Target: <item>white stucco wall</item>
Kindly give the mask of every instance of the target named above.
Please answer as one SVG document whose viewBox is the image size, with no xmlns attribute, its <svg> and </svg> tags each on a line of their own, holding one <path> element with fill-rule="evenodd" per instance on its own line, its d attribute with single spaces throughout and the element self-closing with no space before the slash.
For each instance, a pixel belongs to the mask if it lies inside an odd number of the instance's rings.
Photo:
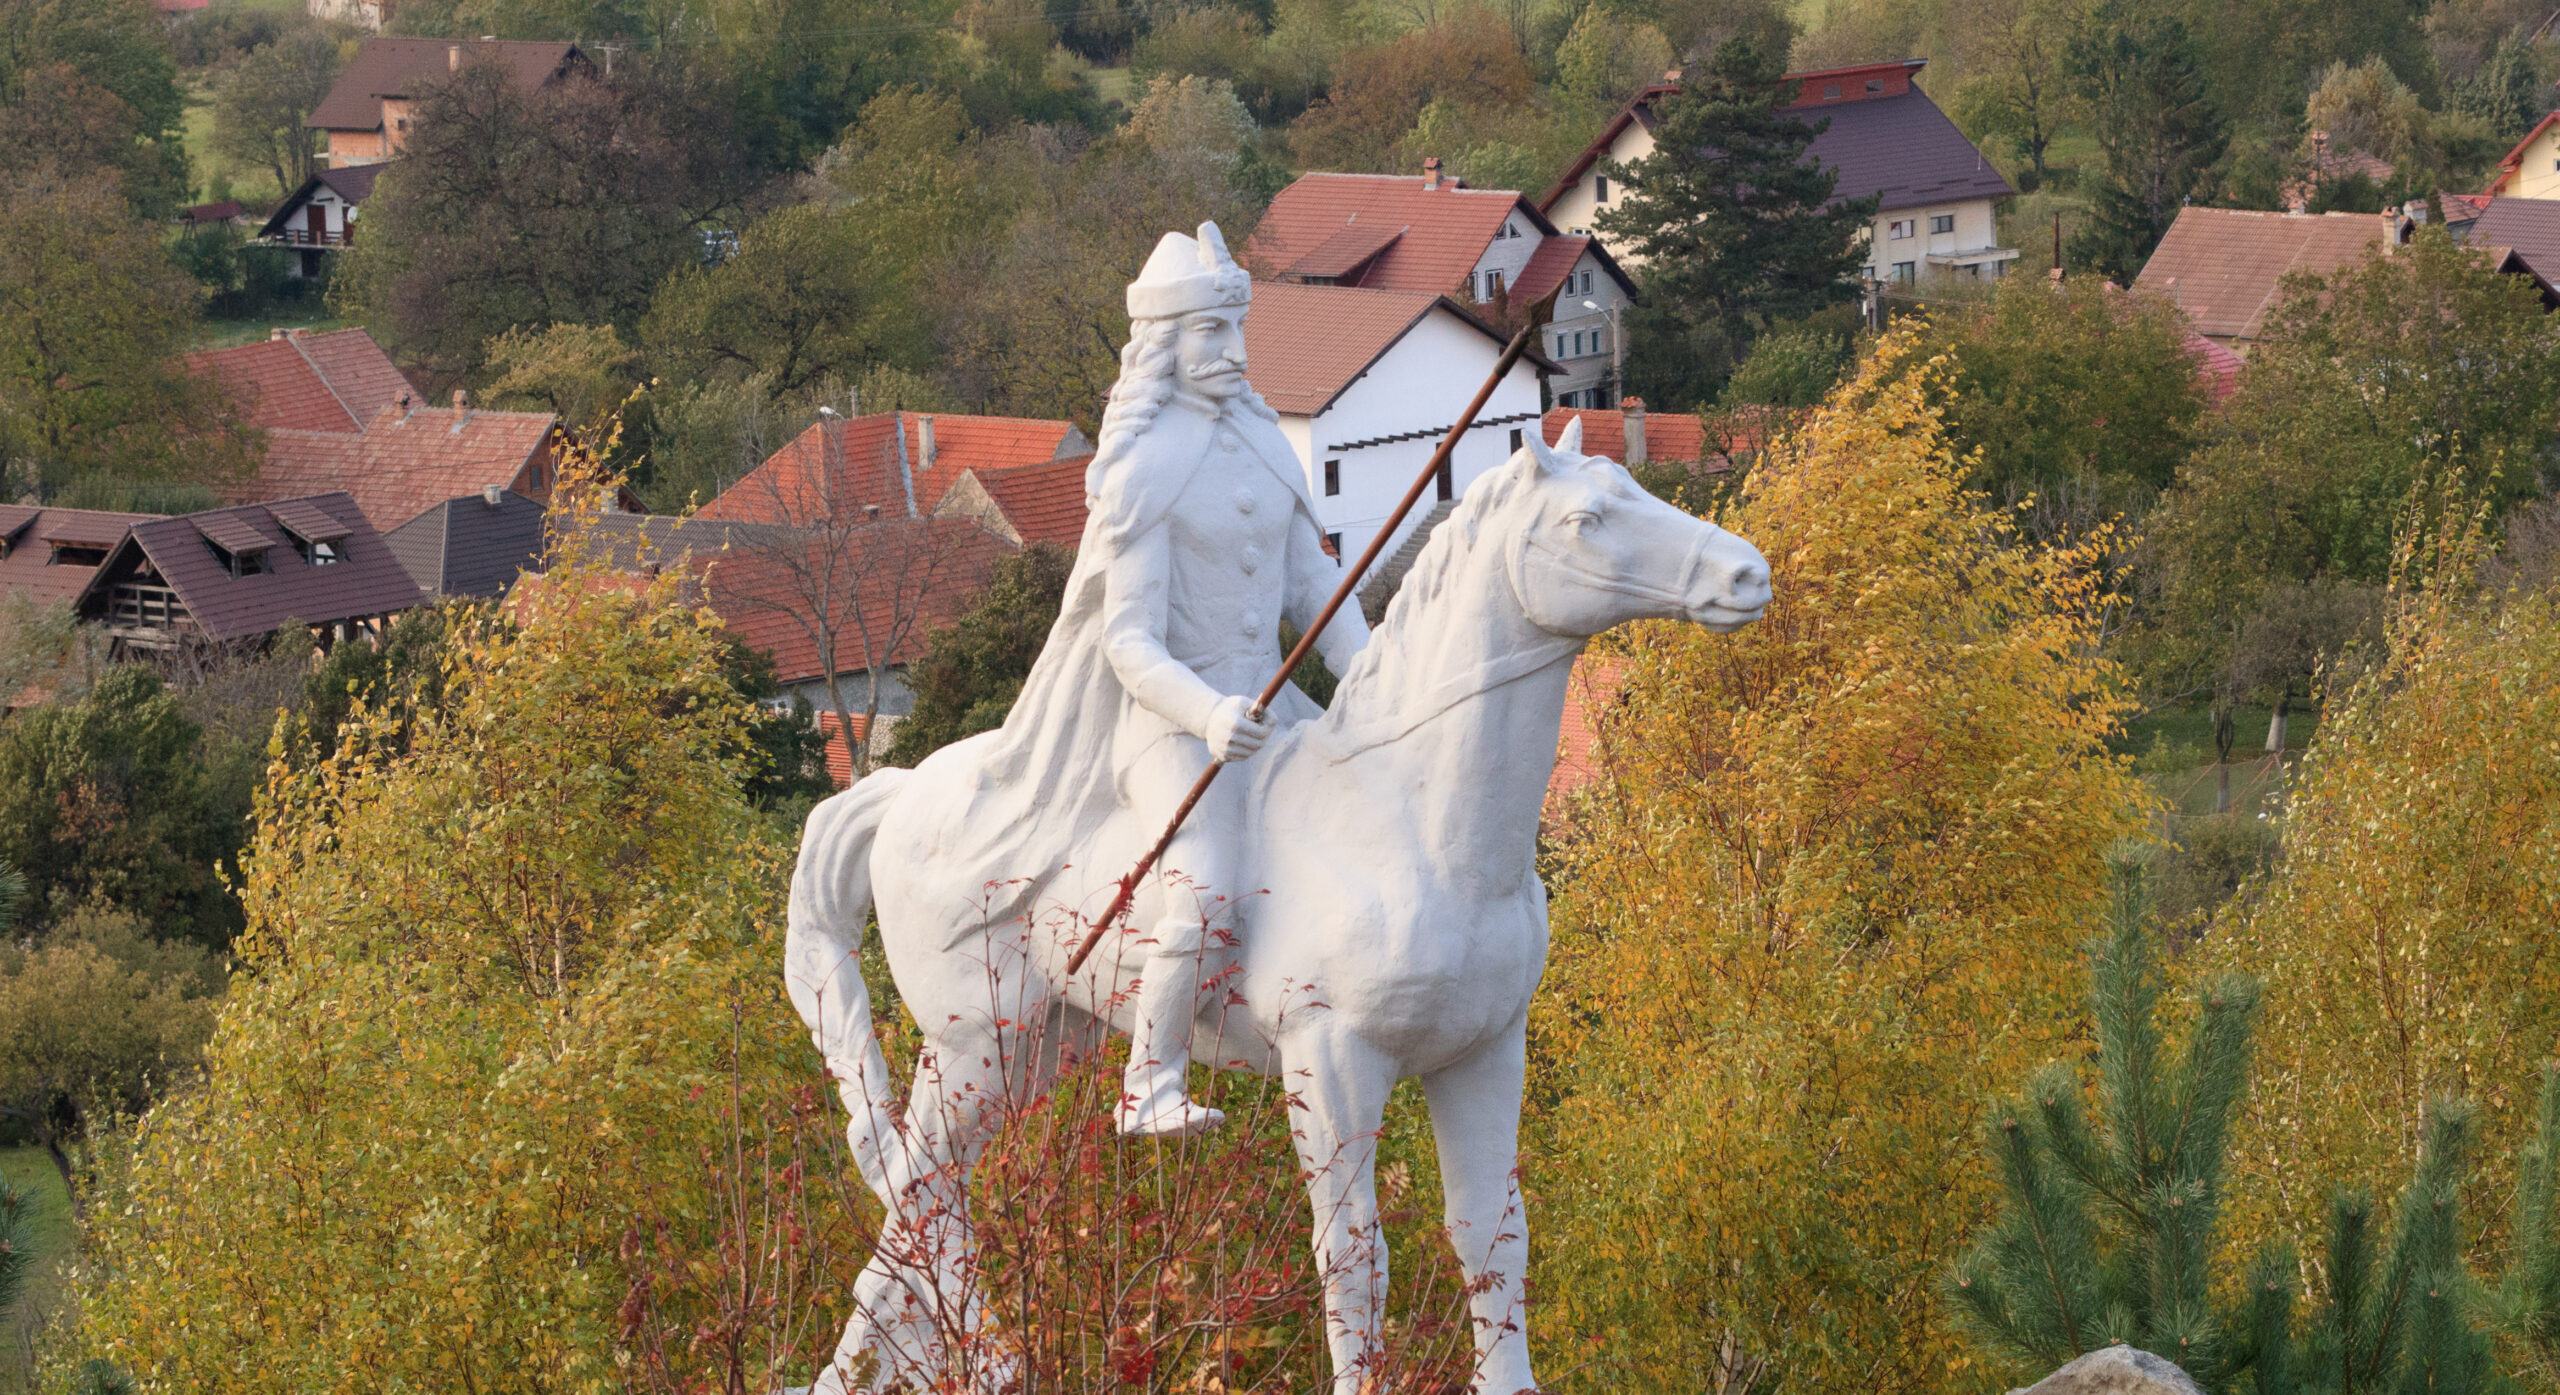
<svg viewBox="0 0 2560 1395">
<path fill-rule="evenodd" d="M 1503 235 L 1490 239 L 1474 268 L 1472 281 L 1477 302 L 1490 302 L 1494 275 L 1498 273 L 1505 287 L 1515 286 L 1519 275 L 1545 236 L 1530 219 L 1516 208 L 1505 220 Z"/>
<path fill-rule="evenodd" d="M 1444 309 L 1431 312 L 1316 419 L 1283 415 L 1281 427 L 1299 453 L 1324 528 L 1338 534 L 1346 562 L 1365 547 L 1499 358 L 1501 346 Z M 1503 381 L 1453 455 L 1453 483 L 1457 492 L 1511 456 L 1511 432 L 1535 431 L 1541 404 L 1537 368 L 1524 361 Z M 1323 461 L 1340 460 L 1340 494 L 1324 495 Z M 1353 448 L 1351 443 L 1410 432 L 1428 432 L 1421 438 Z M 1427 511 L 1436 496 L 1427 491 L 1414 516 Z"/>
<path fill-rule="evenodd" d="M 1622 181 L 1611 179 L 1608 200 L 1602 203 L 1596 196 L 1600 172 L 1611 160 L 1629 164 L 1654 152 L 1655 140 L 1640 122 L 1631 122 L 1611 143 L 1608 160 L 1596 163 L 1546 211 L 1551 222 L 1565 233 L 1581 233 L 1599 237 L 1620 265 L 1633 272 L 1643 259 L 1631 256 L 1616 240 L 1602 235 L 1595 222 L 1599 211 L 1620 206 L 1626 196 Z"/>
<path fill-rule="evenodd" d="M 1556 296 L 1552 319 L 1543 332 L 1542 348 L 1566 370 L 1548 380 L 1548 388 L 1558 405 L 1601 406 L 1609 403 L 1565 402 L 1565 396 L 1590 390 L 1607 379 L 1612 363 L 1610 341 L 1616 332 L 1611 315 L 1613 308 L 1622 314 L 1627 303 L 1624 291 L 1594 255 L 1587 254 L 1576 264 L 1570 285 Z M 1598 310 L 1584 309 L 1585 300 L 1600 306 Z M 1587 277 L 1591 290 L 1586 293 L 1579 289 Z M 1576 335 L 1582 347 L 1576 350 Z"/>
<path fill-rule="evenodd" d="M 1950 256 L 1998 249 L 1998 238 L 1994 202 L 1988 198 L 1879 211 L 1869 232 L 1867 275 L 1889 280 L 1897 263 L 1911 262 L 1918 276 L 1971 274 L 1961 267 L 1931 267 L 1927 260 L 1930 255 Z M 1952 232 L 1932 233 L 1933 218 L 1951 215 L 1955 223 Z M 1892 237 L 1893 226 L 1905 222 L 1912 228 L 1908 237 Z M 1993 276 L 2001 262 L 1983 266 L 1980 275 Z"/>
<path fill-rule="evenodd" d="M 2503 196 L 2545 199 L 2560 198 L 2560 125 L 2542 131 L 2530 143 L 2519 158 L 2515 174 L 2495 191 Z"/>
</svg>

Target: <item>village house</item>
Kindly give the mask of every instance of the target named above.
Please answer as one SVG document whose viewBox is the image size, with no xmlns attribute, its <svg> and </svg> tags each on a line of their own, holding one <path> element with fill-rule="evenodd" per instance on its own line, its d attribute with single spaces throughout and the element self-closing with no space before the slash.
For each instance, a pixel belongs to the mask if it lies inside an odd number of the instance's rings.
<svg viewBox="0 0 2560 1395">
<path fill-rule="evenodd" d="M 547 534 L 548 511 L 542 502 L 491 483 L 477 493 L 434 504 L 384 536 L 393 554 L 427 596 L 490 598 L 504 595 L 522 573 L 539 569 Z"/>
<path fill-rule="evenodd" d="M 898 411 L 853 417 L 827 414 L 699 510 L 701 518 L 793 524 L 848 520 L 866 511 L 875 516 L 917 516 L 930 512 L 960 475 L 1091 455 L 1093 443 L 1068 421 Z"/>
<path fill-rule="evenodd" d="M 265 457 L 256 476 L 226 488 L 231 499 L 245 503 L 335 491 L 348 492 L 376 530 L 395 530 L 431 508 L 496 487 L 548 505 L 562 439 L 557 417 L 550 413 L 495 411 L 472 408 L 465 393 L 456 389 L 450 409 L 426 408 L 409 399 L 378 409 L 359 434 L 301 429 L 269 429 Z M 637 508 L 626 496 L 621 506 Z"/>
<path fill-rule="evenodd" d="M 1462 180 L 1444 176 L 1434 157 L 1419 180 L 1404 176 L 1320 173 L 1301 176 L 1277 197 L 1247 244 L 1243 258 L 1259 277 L 1288 283 L 1451 295 L 1507 331 L 1533 319 L 1545 323 L 1542 344 L 1558 367 L 1547 385 L 1559 404 L 1597 406 L 1615 391 L 1620 317 L 1635 295 L 1633 283 L 1599 241 L 1579 231 L 1563 235 L 1537 206 L 1517 191 L 1467 188 Z"/>
<path fill-rule="evenodd" d="M 2296 272 L 2326 275 L 2367 255 L 2395 235 L 2396 215 L 2331 213 L 2317 215 L 2184 207 L 2135 280 L 2136 289 L 2166 296 L 2180 307 L 2199 336 L 2244 357 L 2278 301 L 2284 276 Z"/>
<path fill-rule="evenodd" d="M 413 104 L 431 82 L 460 71 L 468 63 L 500 64 L 522 90 L 530 93 L 592 66 L 575 43 L 552 42 L 369 37 L 304 124 L 326 134 L 328 163 L 334 171 L 392 160 L 405 148 Z"/>
<path fill-rule="evenodd" d="M 2502 159 L 2483 193 L 2491 196 L 2532 199 L 2560 199 L 2560 111 L 2546 114 Z"/>
<path fill-rule="evenodd" d="M 349 24 L 378 34 L 394 13 L 396 0 L 306 0 L 307 12 L 312 18 Z"/>
<path fill-rule="evenodd" d="M 1093 457 L 1088 453 L 1035 464 L 963 470 L 933 510 L 937 515 L 970 517 L 1017 548 L 1047 541 L 1072 548 L 1079 544 L 1087 518 L 1086 471 Z"/>
<path fill-rule="evenodd" d="M 1836 171 L 1835 202 L 1875 196 L 1880 202 L 1868 234 L 1866 278 L 1909 286 L 1928 276 L 1999 277 L 2019 252 L 1998 245 L 1997 203 L 2016 191 L 1914 81 L 1926 60 L 1914 59 L 1788 74 L 1787 80 L 1803 84 L 1791 109 L 1810 120 L 1829 120 L 1808 151 L 1811 158 Z M 1653 153 L 1656 102 L 1680 89 L 1675 81 L 1654 85 L 1634 97 L 1537 203 L 1547 217 L 1570 233 L 1591 233 L 1608 242 L 1597 215 L 1624 203 L 1628 192 L 1607 171 Z M 1623 264 L 1636 265 L 1642 258 L 1614 242 L 1609 248 Z"/>
<path fill-rule="evenodd" d="M 267 430 L 301 430 L 343 435 L 357 434 L 383 410 L 420 397 L 416 390 L 365 330 L 357 328 L 318 333 L 278 328 L 265 341 L 187 355 L 189 371 L 216 380 L 233 396 L 248 425 Z"/>
<path fill-rule="evenodd" d="M 1280 429 L 1300 458 L 1328 544 L 1346 560 L 1357 555 L 1370 541 L 1502 354 L 1506 337 L 1471 307 L 1439 293 L 1269 281 L 1258 283 L 1243 326 L 1252 383 L 1278 415 Z M 1542 411 L 1542 377 L 1561 370 L 1534 348 L 1501 380 L 1423 503 L 1451 501 L 1519 448 Z"/>
<path fill-rule="evenodd" d="M 297 252 L 288 269 L 295 278 L 316 278 L 320 273 L 324 254 L 352 245 L 361 204 L 371 192 L 380 173 L 391 161 L 322 169 L 289 194 L 259 228 L 255 241 Z"/>
<path fill-rule="evenodd" d="M 193 646 L 259 643 L 289 624 L 307 626 L 324 644 L 379 635 L 388 619 L 419 604 L 420 590 L 348 495 L 337 493 L 167 517 L 142 518 L 128 523 L 71 602 L 82 620 L 104 626 L 116 658 L 173 652 Z"/>
</svg>

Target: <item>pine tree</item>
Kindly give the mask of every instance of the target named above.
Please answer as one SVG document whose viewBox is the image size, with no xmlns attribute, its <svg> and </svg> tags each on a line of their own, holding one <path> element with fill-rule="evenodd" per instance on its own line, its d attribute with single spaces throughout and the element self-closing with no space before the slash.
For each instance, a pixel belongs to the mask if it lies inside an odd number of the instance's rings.
<svg viewBox="0 0 2560 1395">
<path fill-rule="evenodd" d="M 2535 1132 L 2518 1159 L 2517 1197 L 2510 1237 L 2510 1263 L 2491 1304 L 2500 1328 L 2522 1342 L 2547 1376 L 2560 1375 L 2560 1235 L 2554 1232 L 2560 1225 L 2560 1064 L 2544 1065 Z"/>
<path fill-rule="evenodd" d="M 2127 0 L 2103 0 L 2071 41 L 2066 60 L 2074 90 L 2091 116 L 2104 161 L 2103 177 L 2096 186 L 2090 223 L 2071 239 L 2069 261 L 2127 283 L 2139 270 L 2189 195 L 2197 189 L 2228 143 L 2227 122 L 2210 101 L 2200 50 L 2182 20 L 2167 14 L 2138 12 Z"/>
<path fill-rule="evenodd" d="M 2497 1392 L 2508 1388 L 2470 1315 L 2483 1301 L 2463 1262 L 2459 1196 L 2477 1136 L 2475 1112 L 2455 1101 L 2430 1108 L 2415 1177 L 2401 1199 L 2386 1245 L 2378 1245 L 2372 1197 L 2348 1190 L 2332 1198 L 2326 1249 L 2327 1298 L 2296 1332 L 2297 1260 L 2290 1245 L 2265 1245 L 2248 1264 L 2232 1304 L 2213 1300 L 2222 1178 L 2230 1122 L 2246 1083 L 2258 987 L 2233 976 L 2206 983 L 2182 1058 L 2173 1062 L 2157 1017 L 2161 980 L 2139 879 L 2121 874 L 2107 941 L 2092 947 L 2100 1127 L 2093 1128 L 2077 1073 L 2059 1064 L 2036 1075 L 2026 1097 L 1998 1107 L 1987 1133 L 2007 1194 L 1992 1231 L 1954 1268 L 1948 1292 L 1961 1318 L 1990 1348 L 2043 1368 L 2120 1341 L 2176 1361 L 2208 1391 L 2247 1391 L 2254 1395 L 2349 1395 L 2353 1392 Z M 2547 1146 L 2539 1170 L 2543 1185 L 2520 1202 L 2538 1218 L 2545 1252 L 2520 1261 L 2507 1304 L 2547 1330 L 2560 1306 L 2560 1260 L 2550 1253 L 2551 1165 Z M 2545 1080 L 2545 1139 L 2560 1139 L 2560 1088 Z"/>
<path fill-rule="evenodd" d="M 1798 85 L 1783 81 L 1782 64 L 1740 37 L 1718 46 L 1702 75 L 1657 104 L 1654 153 L 1606 172 L 1626 185 L 1628 199 L 1597 217 L 1600 230 L 1624 241 L 1644 263 L 1639 332 L 1630 334 L 1629 381 L 1659 407 L 1684 408 L 1712 400 L 1755 336 L 1774 322 L 1795 319 L 1854 298 L 1863 254 L 1857 235 L 1874 216 L 1875 198 L 1833 201 L 1837 172 L 1808 159 L 1809 147 L 1829 121 L 1806 122 L 1789 109 Z"/>
</svg>

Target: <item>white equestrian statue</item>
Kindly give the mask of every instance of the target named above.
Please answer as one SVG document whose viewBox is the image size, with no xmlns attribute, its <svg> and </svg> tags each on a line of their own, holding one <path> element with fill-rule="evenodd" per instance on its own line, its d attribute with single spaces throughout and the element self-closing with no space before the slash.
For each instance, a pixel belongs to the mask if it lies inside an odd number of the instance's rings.
<svg viewBox="0 0 2560 1395">
<path fill-rule="evenodd" d="M 1527 1017 L 1548 949 L 1547 902 L 1532 859 L 1573 663 L 1591 636 L 1631 620 L 1683 620 L 1730 632 L 1759 618 L 1770 600 L 1768 564 L 1750 543 L 1650 496 L 1614 461 L 1581 453 L 1578 420 L 1551 449 L 1537 439 L 1472 485 L 1420 554 L 1373 640 L 1342 677 L 1330 711 L 1280 730 L 1228 779 L 1242 785 L 1244 883 L 1255 890 L 1231 951 L 1210 947 L 1236 996 L 1206 994 L 1192 1024 L 1201 1058 L 1287 1076 L 1324 1286 L 1335 1395 L 1355 1395 L 1380 1343 L 1387 1267 L 1374 1187 L 1373 1144 L 1395 1083 L 1420 1079 L 1437 1139 L 1449 1234 L 1472 1289 L 1477 1395 L 1535 1391 L 1521 1307 L 1528 1243 L 1516 1173 Z M 1103 819 L 1069 855 L 999 885 L 962 851 L 997 732 L 945 747 L 911 771 L 881 770 L 820 805 L 809 818 L 789 903 L 788 986 L 849 1106 L 853 1155 L 890 1216 L 822 1395 L 852 1390 L 864 1352 L 876 1373 L 862 1388 L 944 1389 L 953 1330 L 989 1320 L 977 1299 L 951 1300 L 971 1285 L 967 1174 L 1005 1110 L 1045 1089 L 1061 1046 L 1080 1050 L 1131 1024 L 1131 980 L 1146 962 L 1133 934 L 1116 930 L 1079 976 L 1064 973 L 1079 932 L 1160 829 L 1125 811 Z M 867 906 L 876 906 L 890 972 L 926 1041 L 902 1121 L 857 965 Z M 1151 884 L 1127 924 L 1144 927 L 1164 913 L 1166 892 Z"/>
</svg>

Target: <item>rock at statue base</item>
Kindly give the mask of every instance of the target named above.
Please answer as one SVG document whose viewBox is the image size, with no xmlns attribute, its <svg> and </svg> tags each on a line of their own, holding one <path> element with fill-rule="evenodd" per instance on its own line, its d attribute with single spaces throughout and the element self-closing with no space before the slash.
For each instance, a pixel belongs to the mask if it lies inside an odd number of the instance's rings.
<svg viewBox="0 0 2560 1395">
<path fill-rule="evenodd" d="M 2162 1357 L 2122 1344 L 2079 1356 L 2033 1386 L 2011 1391 L 2009 1395 L 2202 1395 L 2199 1387 L 2180 1367 Z"/>
</svg>

